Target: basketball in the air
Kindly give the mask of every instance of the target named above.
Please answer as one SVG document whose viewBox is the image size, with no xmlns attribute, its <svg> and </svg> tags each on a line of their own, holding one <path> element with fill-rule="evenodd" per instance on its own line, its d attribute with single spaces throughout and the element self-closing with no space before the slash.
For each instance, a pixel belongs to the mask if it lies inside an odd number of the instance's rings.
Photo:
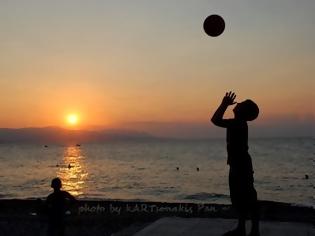
<svg viewBox="0 0 315 236">
<path fill-rule="evenodd" d="M 209 15 L 205 20 L 203 24 L 204 32 L 205 30 L 206 34 L 212 37 L 216 37 L 223 33 L 223 32 L 225 28 L 225 22 L 223 18 L 221 16 L 217 15 Z"/>
</svg>

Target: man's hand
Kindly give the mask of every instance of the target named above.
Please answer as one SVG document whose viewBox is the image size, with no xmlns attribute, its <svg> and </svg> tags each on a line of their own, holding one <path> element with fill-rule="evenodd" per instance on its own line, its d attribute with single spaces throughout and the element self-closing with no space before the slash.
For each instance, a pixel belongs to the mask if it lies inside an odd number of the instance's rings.
<svg viewBox="0 0 315 236">
<path fill-rule="evenodd" d="M 231 92 L 226 93 L 222 101 L 222 104 L 226 106 L 232 105 L 236 103 L 235 101 L 234 103 L 234 101 L 236 97 L 235 93 L 230 91 Z"/>
</svg>

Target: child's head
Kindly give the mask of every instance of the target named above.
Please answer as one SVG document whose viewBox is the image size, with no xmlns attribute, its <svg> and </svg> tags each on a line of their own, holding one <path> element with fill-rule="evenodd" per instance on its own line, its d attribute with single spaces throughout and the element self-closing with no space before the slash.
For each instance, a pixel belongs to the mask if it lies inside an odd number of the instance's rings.
<svg viewBox="0 0 315 236">
<path fill-rule="evenodd" d="M 60 190 L 62 186 L 62 183 L 60 179 L 58 178 L 54 178 L 51 183 L 51 187 L 55 190 Z"/>
<path fill-rule="evenodd" d="M 237 104 L 233 110 L 236 119 L 239 119 L 247 121 L 251 121 L 257 118 L 259 113 L 259 109 L 256 103 L 255 103 L 251 100 L 246 100 L 242 102 Z"/>
</svg>

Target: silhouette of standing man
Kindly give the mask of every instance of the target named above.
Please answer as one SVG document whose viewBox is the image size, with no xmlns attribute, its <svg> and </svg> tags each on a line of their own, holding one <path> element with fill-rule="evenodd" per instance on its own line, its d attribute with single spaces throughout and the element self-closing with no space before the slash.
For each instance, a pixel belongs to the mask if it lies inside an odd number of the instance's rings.
<svg viewBox="0 0 315 236">
<path fill-rule="evenodd" d="M 221 104 L 214 114 L 211 120 L 216 126 L 222 127 L 227 129 L 226 137 L 228 158 L 227 163 L 230 167 L 229 176 L 229 182 L 230 194 L 232 205 L 235 208 L 238 215 L 238 224 L 237 228 L 224 234 L 224 236 L 246 236 L 246 232 L 245 223 L 247 214 L 250 213 L 252 222 L 252 226 L 250 236 L 259 236 L 259 210 L 256 191 L 253 184 L 254 183 L 252 162 L 251 157 L 248 152 L 248 129 L 247 122 L 256 119 L 259 113 L 259 108 L 252 100 L 246 100 L 237 104 L 233 110 L 234 114 L 234 119 L 223 119 L 224 114 L 228 106 L 236 104 L 235 100 L 236 96 L 233 92 L 228 92 L 224 97 Z"/>
<path fill-rule="evenodd" d="M 48 231 L 48 235 L 51 236 L 64 236 L 65 226 L 65 214 L 67 207 L 67 203 L 76 201 L 76 200 L 71 194 L 66 191 L 64 191 L 60 190 L 62 186 L 62 181 L 58 178 L 54 178 L 51 183 L 51 186 L 54 190 L 54 192 L 49 195 L 46 200 L 46 203 L 48 211 L 49 222 Z"/>
</svg>

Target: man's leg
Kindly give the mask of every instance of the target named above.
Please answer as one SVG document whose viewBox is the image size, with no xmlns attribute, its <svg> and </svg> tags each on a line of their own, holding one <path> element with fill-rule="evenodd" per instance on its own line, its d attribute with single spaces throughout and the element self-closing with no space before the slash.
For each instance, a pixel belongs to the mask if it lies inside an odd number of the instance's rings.
<svg viewBox="0 0 315 236">
<path fill-rule="evenodd" d="M 231 231 L 229 231 L 222 236 L 246 236 L 246 219 L 245 214 L 239 211 L 237 211 L 238 213 L 238 224 L 236 228 Z"/>
<path fill-rule="evenodd" d="M 260 208 L 259 203 L 257 199 L 257 193 L 255 189 L 253 187 L 253 193 L 254 191 L 253 198 L 253 199 L 250 211 L 251 215 L 252 226 L 250 236 L 258 236 L 260 235 L 259 230 L 260 211 Z"/>
<path fill-rule="evenodd" d="M 242 206 L 242 197 L 240 191 L 240 185 L 239 176 L 234 173 L 230 170 L 229 176 L 229 180 L 230 196 L 232 204 L 232 207 L 236 210 L 238 218 L 238 225 L 235 229 L 224 234 L 223 236 L 246 236 L 246 229 L 245 225 L 246 221 L 246 211 Z"/>
</svg>

